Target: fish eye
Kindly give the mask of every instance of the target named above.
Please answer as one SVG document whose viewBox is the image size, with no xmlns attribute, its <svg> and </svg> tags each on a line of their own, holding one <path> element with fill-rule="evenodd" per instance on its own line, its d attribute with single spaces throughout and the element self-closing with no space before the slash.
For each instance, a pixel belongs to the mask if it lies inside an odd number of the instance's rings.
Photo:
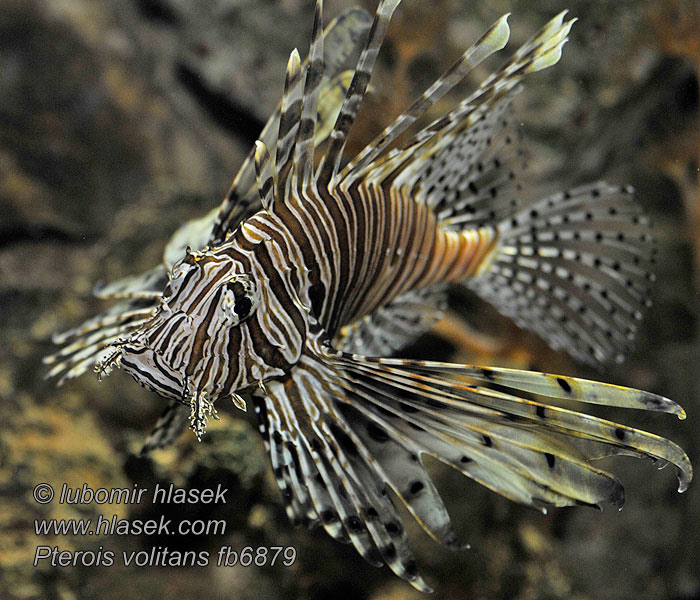
<svg viewBox="0 0 700 600">
<path fill-rule="evenodd" d="M 254 281 L 249 276 L 237 276 L 237 277 L 223 285 L 223 290 L 221 298 L 221 306 L 224 316 L 225 324 L 231 326 L 235 326 L 250 316 L 258 306 L 259 302 L 259 295 Z"/>
</svg>

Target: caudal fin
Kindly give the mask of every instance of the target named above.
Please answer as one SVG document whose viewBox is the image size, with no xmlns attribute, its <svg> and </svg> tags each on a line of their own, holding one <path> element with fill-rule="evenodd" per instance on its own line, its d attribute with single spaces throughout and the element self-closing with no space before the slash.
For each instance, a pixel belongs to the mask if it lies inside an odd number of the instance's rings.
<svg viewBox="0 0 700 600">
<path fill-rule="evenodd" d="M 464 282 L 467 286 L 521 326 L 538 334 L 554 348 L 565 350 L 580 361 L 593 365 L 620 362 L 631 349 L 644 309 L 648 304 L 655 248 L 648 221 L 635 201 L 632 189 L 599 182 L 550 196 L 520 210 L 497 226 L 499 242 L 477 276 Z"/>
</svg>

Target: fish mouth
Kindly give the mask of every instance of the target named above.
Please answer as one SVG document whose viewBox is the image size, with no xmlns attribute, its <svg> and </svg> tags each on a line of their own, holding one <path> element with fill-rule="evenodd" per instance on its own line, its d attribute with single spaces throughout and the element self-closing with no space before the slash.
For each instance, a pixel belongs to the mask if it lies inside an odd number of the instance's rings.
<svg viewBox="0 0 700 600">
<path fill-rule="evenodd" d="M 108 347 L 106 357 L 96 365 L 95 369 L 100 380 L 110 374 L 114 368 L 123 367 L 137 382 L 162 396 L 190 407 L 189 425 L 200 442 L 210 419 L 220 420 L 214 404 L 218 397 L 211 394 L 209 390 L 193 385 L 189 377 L 169 367 L 154 350 L 132 339 L 120 340 Z M 247 403 L 237 394 L 232 394 L 232 399 L 235 406 L 245 412 Z"/>
<path fill-rule="evenodd" d="M 182 401 L 183 395 L 188 388 L 186 380 L 182 373 L 176 370 L 169 365 L 151 348 L 132 339 L 119 340 L 106 348 L 104 358 L 96 364 L 95 370 L 99 381 L 110 375 L 115 368 L 122 368 L 140 384 L 166 398 Z"/>
<path fill-rule="evenodd" d="M 96 364 L 95 369 L 99 380 L 110 375 L 113 370 L 121 367 L 141 385 L 170 400 L 174 400 L 190 408 L 189 425 L 199 441 L 206 430 L 210 419 L 219 420 L 214 403 L 223 396 L 229 396 L 235 407 L 243 411 L 247 409 L 246 402 L 243 397 L 236 393 L 221 394 L 219 389 L 210 389 L 197 373 L 189 374 L 183 369 L 178 370 L 170 365 L 165 355 L 149 343 L 152 334 L 163 325 L 164 319 L 159 319 L 160 311 L 149 321 L 133 331 L 129 335 L 119 339 L 104 349 L 104 358 Z M 170 318 L 178 314 L 169 312 L 166 316 Z"/>
<path fill-rule="evenodd" d="M 104 354 L 102 359 L 96 362 L 94 369 L 97 375 L 98 381 L 102 381 L 103 378 L 107 377 L 113 372 L 114 368 L 121 368 L 123 356 L 129 352 L 129 346 L 139 342 L 137 341 L 143 337 L 148 328 L 156 321 L 159 311 L 157 311 L 146 323 L 131 331 L 128 337 L 121 337 L 114 342 L 103 349 Z"/>
</svg>

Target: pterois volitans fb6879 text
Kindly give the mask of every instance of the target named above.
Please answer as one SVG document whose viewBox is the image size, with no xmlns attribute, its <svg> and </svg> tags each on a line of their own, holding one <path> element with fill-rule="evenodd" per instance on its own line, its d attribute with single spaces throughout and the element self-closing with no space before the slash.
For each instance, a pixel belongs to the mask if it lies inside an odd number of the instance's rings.
<svg viewBox="0 0 700 600">
<path fill-rule="evenodd" d="M 617 479 L 593 465 L 595 460 L 612 455 L 646 456 L 677 467 L 682 492 L 693 475 L 687 455 L 674 443 L 648 433 L 521 395 L 667 412 L 684 417 L 683 409 L 664 397 L 632 389 L 544 373 L 387 358 L 435 324 L 448 282 L 462 282 L 519 324 L 586 363 L 601 364 L 620 360 L 633 338 L 647 297 L 651 254 L 649 228 L 629 189 L 598 182 L 525 204 L 520 201 L 518 176 L 522 161 L 509 110 L 525 76 L 557 63 L 573 22 L 560 13 L 454 109 L 399 143 L 397 139 L 483 60 L 506 45 L 510 34 L 504 15 L 432 86 L 358 155 L 345 161 L 343 151 L 397 0 L 381 0 L 373 21 L 363 9 L 348 10 L 323 29 L 321 0 L 317 1 L 309 58 L 303 64 L 296 49 L 289 58 L 282 102 L 267 124 L 219 209 L 177 231 L 168 245 L 163 266 L 96 290 L 97 296 L 119 300 L 107 312 L 56 338 L 65 347 L 47 360 L 61 380 L 75 377 L 96 364 L 103 375 L 119 364 L 139 382 L 170 400 L 143 451 L 169 445 L 188 424 L 201 437 L 217 403 L 229 397 L 242 410 L 252 401 L 290 519 L 324 527 L 331 536 L 350 543 L 372 564 L 385 564 L 420 590 L 428 589 L 418 573 L 401 520 L 387 491 L 391 488 L 430 535 L 447 545 L 458 547 L 445 507 L 422 463 L 428 453 L 509 499 L 539 508 L 609 502 L 621 507 L 624 492 Z M 346 66 L 352 55 L 360 55 L 353 69 Z"/>
</svg>

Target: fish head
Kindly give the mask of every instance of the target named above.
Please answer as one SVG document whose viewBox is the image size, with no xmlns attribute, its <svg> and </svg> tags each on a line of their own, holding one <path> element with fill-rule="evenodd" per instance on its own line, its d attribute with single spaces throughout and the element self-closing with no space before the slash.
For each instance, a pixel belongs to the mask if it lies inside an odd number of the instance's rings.
<svg viewBox="0 0 700 600">
<path fill-rule="evenodd" d="M 223 396 L 231 396 L 241 408 L 240 394 L 272 377 L 284 375 L 290 366 L 284 341 L 275 339 L 269 332 L 269 323 L 266 317 L 266 284 L 253 274 L 243 272 L 242 264 L 225 254 L 210 251 L 198 252 L 188 251 L 185 257 L 173 266 L 159 306 L 150 320 L 114 345 L 114 353 L 100 369 L 107 373 L 111 364 L 118 364 L 139 383 L 165 397 L 189 404 L 198 403 L 205 397 L 210 404 Z"/>
</svg>

